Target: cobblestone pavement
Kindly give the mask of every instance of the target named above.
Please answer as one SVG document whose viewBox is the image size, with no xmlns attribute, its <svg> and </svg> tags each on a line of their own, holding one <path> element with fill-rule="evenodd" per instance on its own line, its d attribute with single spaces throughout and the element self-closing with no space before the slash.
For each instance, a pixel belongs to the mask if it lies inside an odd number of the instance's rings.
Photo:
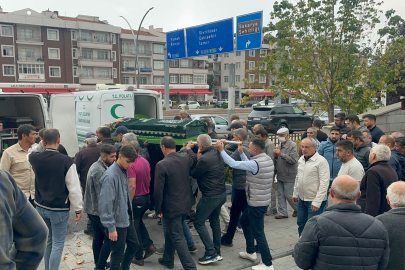
<svg viewBox="0 0 405 270">
<path fill-rule="evenodd" d="M 298 239 L 296 219 L 291 216 L 293 210 L 289 209 L 289 219 L 276 220 L 273 216 L 265 216 L 265 231 L 267 240 L 269 244 L 274 261 L 275 270 L 288 269 L 297 269 L 291 255 L 294 245 Z M 80 231 L 67 234 L 60 270 L 82 269 L 83 270 L 94 270 L 94 266 L 91 246 L 92 242 L 92 238 Z M 250 261 L 239 258 L 239 252 L 245 250 L 245 242 L 243 233 L 236 233 L 232 247 L 221 246 L 221 251 L 224 260 L 205 266 L 197 265 L 198 269 L 224 269 L 229 270 L 250 268 L 251 266 L 259 263 L 259 259 L 254 263 Z M 152 219 L 145 217 L 144 220 L 155 246 L 159 249 L 164 243 L 162 226 L 157 224 L 157 219 Z M 140 267 L 135 265 L 131 265 L 131 269 L 163 269 L 167 269 L 160 265 L 157 261 L 160 256 L 155 254 L 147 259 L 144 266 Z M 204 247 L 196 231 L 192 228 L 192 233 L 198 252 L 192 256 L 195 261 L 204 255 Z M 175 256 L 175 269 L 182 269 L 179 259 Z M 230 196 L 228 196 L 228 201 L 225 205 L 230 206 Z M 44 269 L 43 261 L 38 269 Z M 77 261 L 83 261 L 80 265 Z M 209 227 L 208 221 L 205 226 Z"/>
</svg>

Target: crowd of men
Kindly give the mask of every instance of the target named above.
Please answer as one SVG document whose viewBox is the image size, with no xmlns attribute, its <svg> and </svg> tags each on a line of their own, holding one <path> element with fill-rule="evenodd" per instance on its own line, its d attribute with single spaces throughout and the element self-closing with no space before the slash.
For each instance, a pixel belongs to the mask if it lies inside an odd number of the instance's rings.
<svg viewBox="0 0 405 270">
<path fill-rule="evenodd" d="M 241 258 L 256 262 L 260 252 L 261 260 L 252 270 L 274 269 L 272 258 L 264 230 L 265 215 L 280 219 L 288 218 L 287 201 L 293 210 L 292 216 L 297 218 L 299 239 L 293 254 L 296 264 L 303 269 L 403 269 L 405 264 L 402 226 L 405 221 L 405 156 L 405 136 L 398 132 L 387 136 L 376 125 L 376 116 L 369 114 L 363 116 L 364 127 L 357 115 L 335 115 L 335 126 L 330 128 L 329 135 L 321 131 L 322 124 L 318 119 L 306 130 L 299 145 L 290 139 L 290 130 L 281 127 L 277 132 L 278 146 L 274 144 L 263 125 L 257 125 L 249 132 L 246 122 L 232 114 L 228 138 L 235 143 L 228 143 L 215 133 L 215 124 L 207 120 L 208 133 L 198 136 L 196 145 L 191 142 L 180 148 L 171 136 L 162 137 L 159 147 L 141 141 L 125 127 L 121 126 L 113 133 L 105 126 L 86 134 L 86 147 L 77 153 L 73 161 L 61 144 L 59 131 L 55 129 L 39 131 L 40 142 L 36 144 L 37 134 L 34 126 L 22 125 L 17 129 L 18 142 L 4 151 L 0 164 L 0 211 L 4 217 L 0 218 L 0 267 L 6 269 L 36 269 L 43 257 L 46 270 L 59 269 L 66 235 L 70 209 L 75 212 L 77 223 L 86 212 L 89 222 L 85 232 L 93 237 L 92 245 L 95 269 L 129 269 L 131 264 L 144 265 L 144 260 L 156 253 L 163 256 L 157 261 L 171 270 L 174 266 L 174 255 L 176 251 L 184 269 L 198 269 L 191 255 L 197 251 L 186 220 L 190 218 L 205 248 L 204 256 L 197 260 L 200 265 L 219 263 L 222 259 L 221 246 L 233 246 L 233 239 L 239 227 L 243 230 L 246 246 L 239 254 Z M 147 209 L 152 209 L 163 225 L 165 246 L 157 251 L 143 221 Z M 223 204 L 227 201 L 225 167 L 230 167 L 232 182 L 230 216 Z M 180 119 L 189 119 L 187 112 L 181 110 Z M 226 224 L 221 232 L 220 217 Z M 329 195 L 334 203 L 328 207 Z M 211 234 L 206 225 L 207 219 L 210 224 Z"/>
</svg>

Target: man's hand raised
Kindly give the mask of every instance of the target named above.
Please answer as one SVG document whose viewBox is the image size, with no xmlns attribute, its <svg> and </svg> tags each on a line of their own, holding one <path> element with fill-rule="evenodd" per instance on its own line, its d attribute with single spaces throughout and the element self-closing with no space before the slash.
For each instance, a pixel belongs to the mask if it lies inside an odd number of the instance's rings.
<svg viewBox="0 0 405 270">
<path fill-rule="evenodd" d="M 224 143 L 221 141 L 217 141 L 215 145 L 213 146 L 220 152 L 224 151 Z"/>
</svg>

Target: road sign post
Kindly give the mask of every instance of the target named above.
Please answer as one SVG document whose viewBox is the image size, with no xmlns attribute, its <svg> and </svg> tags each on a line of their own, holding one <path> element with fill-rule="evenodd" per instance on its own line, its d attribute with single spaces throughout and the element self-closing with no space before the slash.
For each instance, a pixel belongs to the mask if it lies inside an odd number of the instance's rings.
<svg viewBox="0 0 405 270">
<path fill-rule="evenodd" d="M 168 59 L 167 46 L 165 46 L 164 65 L 164 97 L 166 110 L 170 110 L 169 91 L 169 64 Z"/>
<path fill-rule="evenodd" d="M 207 24 L 186 28 L 187 51 L 187 55 L 189 58 L 194 57 L 198 57 L 207 55 L 229 53 L 234 52 L 233 24 L 233 18 L 215 22 Z"/>
<path fill-rule="evenodd" d="M 244 15 L 238 16 L 236 21 L 237 27 L 236 25 L 237 30 L 236 37 L 236 50 L 239 51 L 261 49 L 262 45 L 262 30 L 263 12 L 262 11 L 258 12 Z"/>
<path fill-rule="evenodd" d="M 228 67 L 229 71 L 229 75 L 228 79 L 229 79 L 228 98 L 228 118 L 230 122 L 230 119 L 232 114 L 235 113 L 235 64 L 229 64 Z"/>
</svg>

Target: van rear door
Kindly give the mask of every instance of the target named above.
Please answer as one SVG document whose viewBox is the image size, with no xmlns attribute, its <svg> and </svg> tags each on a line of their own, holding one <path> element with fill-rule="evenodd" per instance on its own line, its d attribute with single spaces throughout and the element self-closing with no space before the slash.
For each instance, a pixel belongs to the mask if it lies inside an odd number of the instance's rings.
<svg viewBox="0 0 405 270">
<path fill-rule="evenodd" d="M 109 123 L 117 119 L 122 118 L 134 118 L 135 114 L 134 101 L 134 97 L 133 93 L 121 91 L 120 92 L 110 93 L 108 92 L 101 95 L 100 107 L 101 119 L 101 124 Z"/>
<path fill-rule="evenodd" d="M 73 157 L 79 151 L 79 147 L 77 139 L 76 130 L 75 104 L 74 95 L 72 94 L 55 94 L 51 96 L 50 102 L 49 115 L 51 122 L 51 127 L 59 130 L 61 139 L 61 144 L 65 147 L 67 151 L 69 156 Z"/>
</svg>

